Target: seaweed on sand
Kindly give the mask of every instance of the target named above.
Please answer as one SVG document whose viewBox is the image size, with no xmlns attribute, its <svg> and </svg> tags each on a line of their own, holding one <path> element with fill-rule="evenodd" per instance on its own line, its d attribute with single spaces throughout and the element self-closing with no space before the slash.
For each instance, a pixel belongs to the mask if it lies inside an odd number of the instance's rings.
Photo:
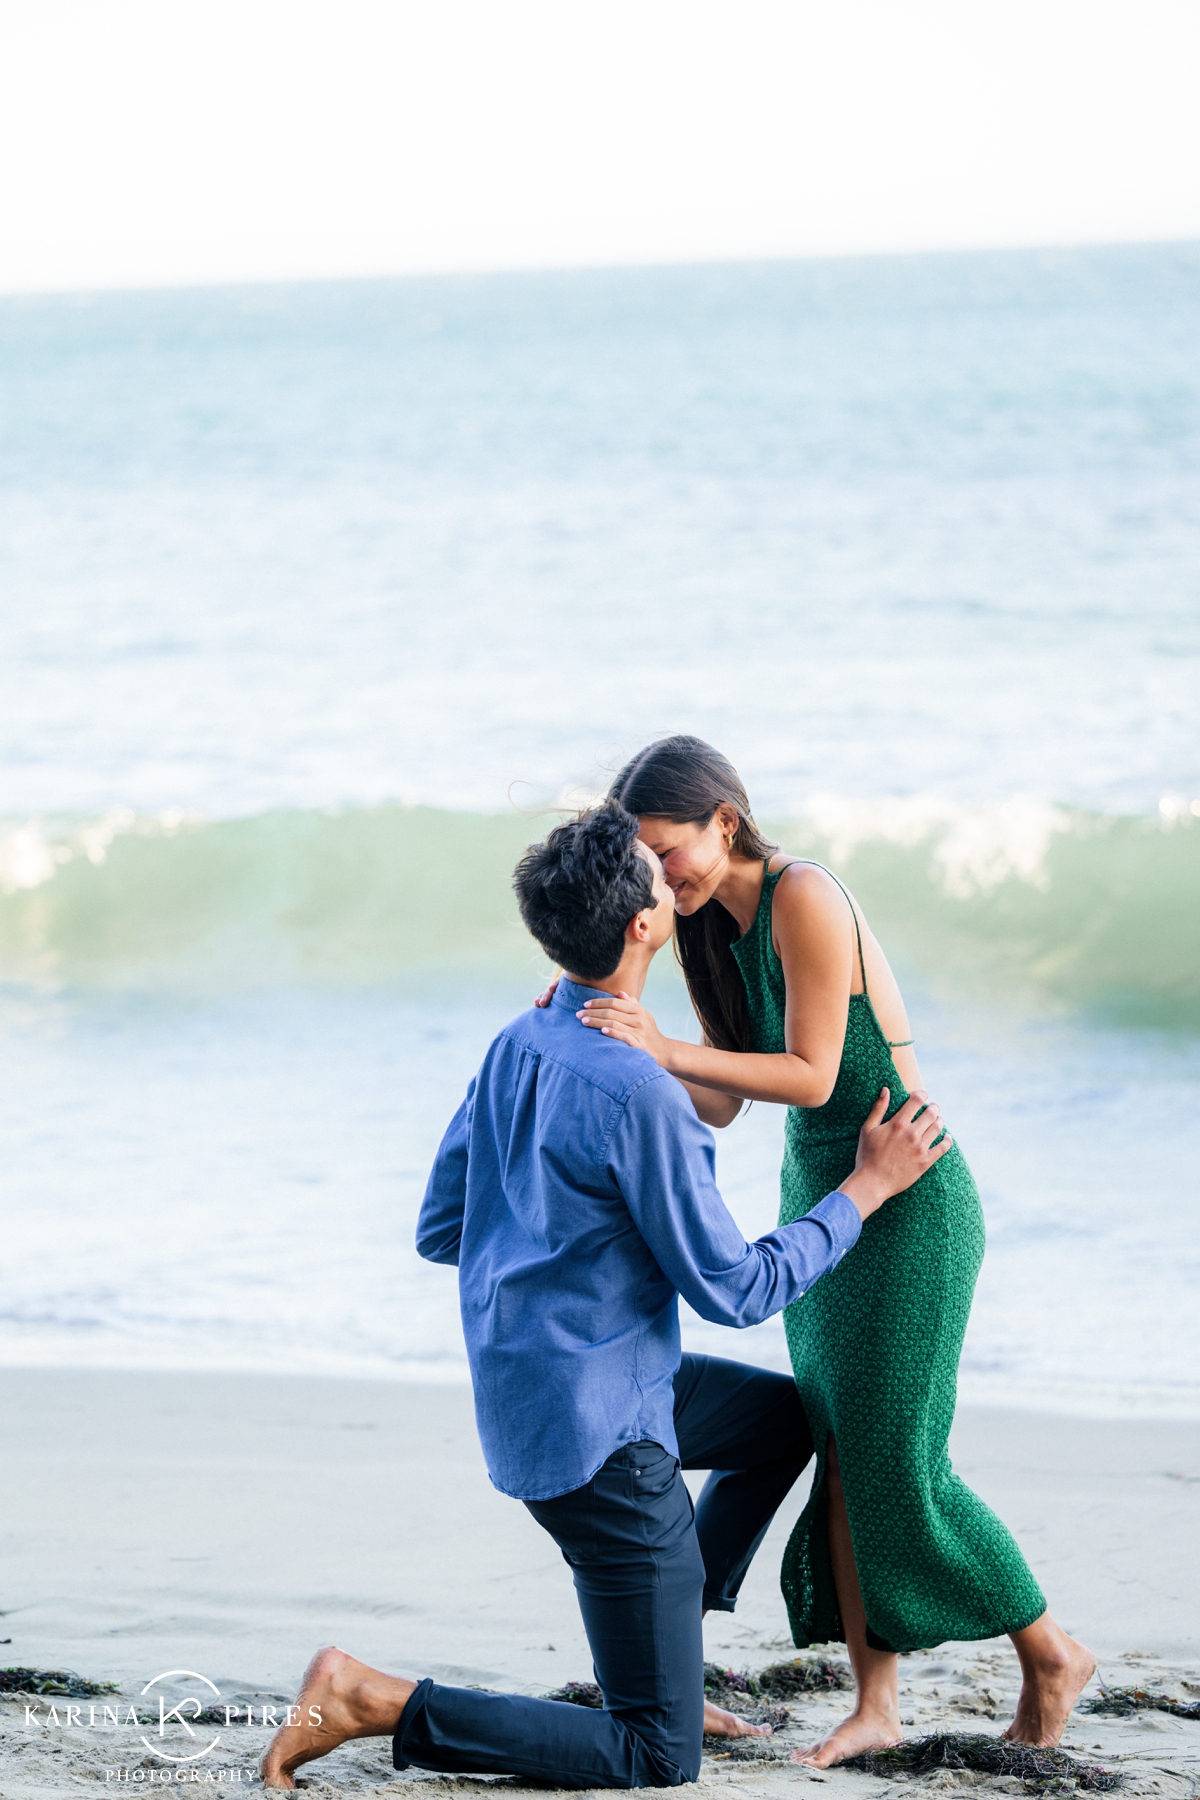
<svg viewBox="0 0 1200 1800">
<path fill-rule="evenodd" d="M 773 1697 L 787 1699 L 802 1693 L 825 1693 L 850 1689 L 853 1685 L 852 1675 L 847 1664 L 812 1658 L 797 1658 L 789 1661 L 770 1665 L 759 1672 L 757 1679 L 761 1691 Z"/>
<path fill-rule="evenodd" d="M 1142 1710 L 1156 1710 L 1191 1719 L 1200 1719 L 1200 1702 L 1184 1702 L 1139 1688 L 1104 1686 L 1100 1694 L 1091 1697 L 1081 1705 L 1080 1710 L 1087 1713 L 1127 1716 Z"/>
<path fill-rule="evenodd" d="M 548 1700 L 601 1709 L 604 1705 L 602 1692 L 596 1684 L 570 1681 L 561 1688 L 543 1696 Z"/>
<path fill-rule="evenodd" d="M 757 1698 L 760 1690 L 757 1680 L 745 1671 L 736 1671 L 707 1661 L 703 1668 L 704 1690 L 706 1698 L 718 1702 L 724 1702 L 734 1697 Z"/>
<path fill-rule="evenodd" d="M 755 1722 L 776 1727 L 788 1723 L 789 1715 L 786 1706 L 768 1706 L 762 1702 L 789 1700 L 800 1694 L 829 1692 L 852 1687 L 852 1679 L 847 1665 L 810 1658 L 801 1658 L 768 1666 L 754 1675 L 712 1663 L 704 1664 L 704 1692 L 707 1700 L 754 1718 Z M 593 1683 L 570 1681 L 544 1697 L 551 1700 L 602 1709 L 602 1691 Z"/>
<path fill-rule="evenodd" d="M 801 1694 L 829 1692 L 852 1687 L 852 1678 L 847 1665 L 810 1658 L 799 1658 L 771 1665 L 753 1675 L 707 1662 L 704 1666 L 705 1696 L 716 1702 L 726 1703 L 739 1697 L 789 1699 Z"/>
<path fill-rule="evenodd" d="M 1054 1749 L 1042 1749 L 984 1735 L 936 1734 L 849 1759 L 840 1766 L 857 1768 L 887 1779 L 899 1774 L 922 1775 L 939 1769 L 970 1770 L 999 1777 L 1012 1775 L 1025 1782 L 1029 1792 L 1060 1791 L 1069 1781 L 1082 1790 L 1101 1792 L 1118 1788 L 1124 1779 L 1120 1774 L 1078 1761 L 1068 1753 Z"/>
<path fill-rule="evenodd" d="M 0 1693 L 51 1695 L 73 1697 L 89 1697 L 118 1691 L 118 1683 L 91 1681 L 72 1671 L 56 1670 L 38 1670 L 22 1667 L 0 1668 Z"/>
</svg>

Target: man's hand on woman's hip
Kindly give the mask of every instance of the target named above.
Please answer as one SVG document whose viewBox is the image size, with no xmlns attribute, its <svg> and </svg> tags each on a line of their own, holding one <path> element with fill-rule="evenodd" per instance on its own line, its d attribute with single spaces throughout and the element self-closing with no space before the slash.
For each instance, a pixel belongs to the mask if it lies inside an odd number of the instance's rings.
<svg viewBox="0 0 1200 1800">
<path fill-rule="evenodd" d="M 889 1198 L 909 1188 L 951 1148 L 953 1140 L 944 1130 L 940 1110 L 922 1089 L 914 1091 L 888 1122 L 883 1122 L 891 1094 L 884 1087 L 861 1129 L 854 1173 L 839 1187 L 865 1219 Z"/>
</svg>

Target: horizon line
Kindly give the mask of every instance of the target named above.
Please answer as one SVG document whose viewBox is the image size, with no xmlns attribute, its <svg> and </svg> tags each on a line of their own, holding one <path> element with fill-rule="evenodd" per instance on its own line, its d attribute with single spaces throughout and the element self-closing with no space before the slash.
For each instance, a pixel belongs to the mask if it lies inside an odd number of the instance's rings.
<svg viewBox="0 0 1200 1800">
<path fill-rule="evenodd" d="M 402 269 L 344 272 L 194 276 L 187 278 L 81 281 L 60 284 L 0 285 L 0 301 L 87 298 L 105 295 L 204 292 L 308 286 L 359 285 L 529 275 L 577 275 L 658 270 L 731 268 L 786 264 L 889 262 L 992 256 L 1200 247 L 1200 233 L 1180 236 L 1064 238 L 902 248 L 835 249 L 724 255 L 684 255 L 655 258 L 618 258 L 581 261 L 528 261 L 482 264 L 463 262 Z"/>
</svg>

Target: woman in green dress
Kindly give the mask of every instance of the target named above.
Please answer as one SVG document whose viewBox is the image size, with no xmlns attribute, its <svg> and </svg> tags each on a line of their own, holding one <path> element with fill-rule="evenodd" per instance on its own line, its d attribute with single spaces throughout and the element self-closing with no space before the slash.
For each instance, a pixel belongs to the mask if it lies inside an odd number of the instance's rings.
<svg viewBox="0 0 1200 1800">
<path fill-rule="evenodd" d="M 818 1450 L 812 1493 L 787 1546 L 781 1580 L 796 1644 L 845 1641 L 858 1687 L 854 1713 L 801 1759 L 821 1767 L 900 1739 L 897 1652 L 1010 1634 L 1024 1679 L 1009 1737 L 1038 1746 L 1055 1744 L 1095 1660 L 1052 1620 L 1039 1587 L 1007 1528 L 952 1471 L 947 1451 L 961 1347 L 985 1242 L 978 1190 L 956 1144 L 918 1183 L 867 1222 L 855 1251 L 784 1316 L 794 1371 Z M 621 771 L 611 793 L 641 819 L 641 837 L 661 858 L 676 901 L 678 951 L 705 1040 L 701 1046 L 667 1038 L 636 1000 L 604 997 L 585 1007 L 586 1023 L 648 1051 L 687 1087 L 703 1120 L 726 1126 L 748 1100 L 787 1105 L 781 1223 L 800 1217 L 852 1169 L 858 1130 L 882 1088 L 889 1089 L 889 1114 L 922 1085 L 904 1003 L 885 957 L 854 899 L 824 867 L 784 856 L 758 833 L 741 780 L 727 760 L 699 739 L 675 736 L 651 745 Z"/>
</svg>

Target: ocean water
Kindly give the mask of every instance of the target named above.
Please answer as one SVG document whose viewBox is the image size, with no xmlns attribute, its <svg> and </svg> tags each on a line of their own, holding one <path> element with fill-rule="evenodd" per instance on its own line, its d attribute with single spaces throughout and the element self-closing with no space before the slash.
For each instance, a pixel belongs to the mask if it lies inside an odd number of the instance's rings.
<svg viewBox="0 0 1200 1800">
<path fill-rule="evenodd" d="M 1200 1412 L 1200 1221 L 1194 1165 L 1200 1061 L 1200 246 L 454 278 L 0 300 L 0 1107 L 5 1143 L 0 1362 L 274 1368 L 460 1380 L 464 1372 L 452 1277 L 416 1259 L 411 1232 L 431 1154 L 492 1031 L 536 991 L 545 967 L 515 918 L 507 878 L 520 848 L 654 734 L 692 729 L 729 752 L 779 841 L 829 862 L 854 885 L 906 985 L 924 1069 L 981 1181 L 990 1242 L 962 1368 L 964 1395 L 1079 1411 Z M 721 1181 L 747 1231 L 774 1222 L 781 1114 L 758 1106 L 718 1139 Z M 734 1335 L 689 1319 L 690 1343 L 784 1365 L 779 1324 Z M 652 978 L 653 1004 L 678 1032 L 691 1030 L 684 993 L 665 957 Z"/>
</svg>

